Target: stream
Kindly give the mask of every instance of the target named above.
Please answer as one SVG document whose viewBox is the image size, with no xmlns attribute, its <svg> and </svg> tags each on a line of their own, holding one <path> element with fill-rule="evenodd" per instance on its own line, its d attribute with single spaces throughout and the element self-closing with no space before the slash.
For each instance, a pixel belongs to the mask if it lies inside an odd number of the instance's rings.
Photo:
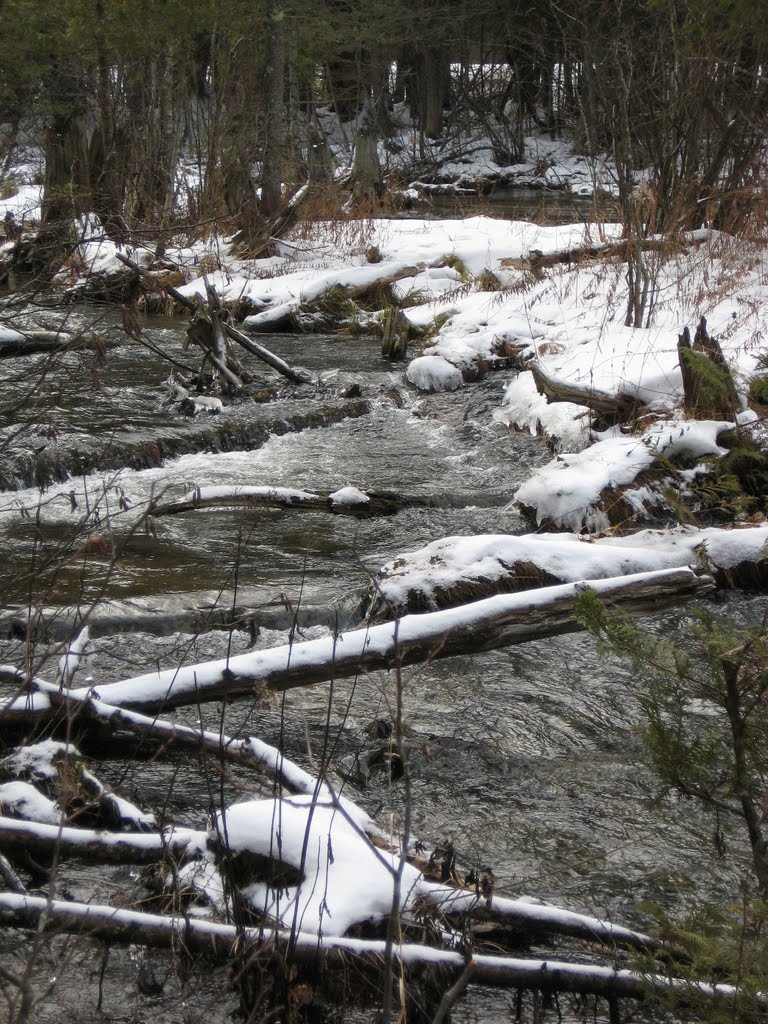
<svg viewBox="0 0 768 1024">
<path fill-rule="evenodd" d="M 170 365 L 121 334 L 115 312 L 78 307 L 46 311 L 47 324 L 65 318 L 69 330 L 97 321 L 104 340 L 118 342 L 102 358 L 92 352 L 2 360 L 0 374 L 5 393 L 33 379 L 36 426 L 21 435 L 10 427 L 3 439 L 0 526 L 4 554 L 3 623 L 31 603 L 54 609 L 100 597 L 131 602 L 145 617 L 99 635 L 90 674 L 99 681 L 246 650 L 252 639 L 246 632 L 178 632 L 173 626 L 178 608 L 227 608 L 234 600 L 253 612 L 262 647 L 284 642 L 298 610 L 299 636 L 320 636 L 330 624 L 349 623 L 362 589 L 382 562 L 444 535 L 527 531 L 509 499 L 530 472 L 551 458 L 543 442 L 493 423 L 508 375 L 500 372 L 457 393 L 420 397 L 405 384 L 402 366 L 382 362 L 377 339 L 323 336 L 266 336 L 267 348 L 321 377 L 318 389 L 283 385 L 253 360 L 251 390 L 268 392 L 263 401 L 228 404 L 221 416 L 189 419 L 163 403 Z M 740 838 L 726 834 L 730 854 L 718 860 L 712 841 L 713 822 L 691 803 L 658 795 L 637 738 L 639 685 L 626 665 L 598 654 L 590 637 L 571 635 L 409 669 L 403 673 L 406 732 L 412 756 L 412 834 L 431 846 L 451 840 L 463 866 L 493 868 L 497 893 L 537 896 L 634 926 L 650 927 L 649 903 L 675 914 L 699 900 L 732 899 L 744 859 Z M 374 772 L 366 781 L 359 762 L 375 745 L 368 726 L 393 717 L 394 675 L 377 674 L 289 692 L 279 698 L 183 709 L 176 717 L 229 733 L 254 732 L 315 772 L 322 768 L 385 827 L 403 822 L 403 785 Z M 435 499 L 434 507 L 405 508 L 394 516 L 365 520 L 288 510 L 200 511 L 159 519 L 148 529 L 134 511 L 155 494 L 174 496 L 195 485 L 239 483 L 331 490 L 349 484 Z M 190 757 L 128 759 L 117 744 L 108 757 L 95 748 L 96 774 L 178 822 L 203 828 L 212 805 L 253 793 L 253 779 L 237 769 L 223 782 Z M 221 977 L 194 982 L 176 977 L 159 953 L 150 968 L 164 980 L 158 992 L 141 982 L 141 956 L 115 953 L 105 983 L 105 1006 L 123 1007 L 112 1019 L 167 1021 L 229 1019 L 235 997 L 216 998 Z M 138 872 L 64 864 L 58 890 L 80 899 L 104 899 L 138 884 Z M 60 1008 L 96 1007 L 98 963 L 77 977 L 62 971 L 49 1019 L 61 1019 Z M 512 993 L 474 990 L 456 1007 L 454 1021 L 507 1020 L 515 1001 Z M 702 602 L 709 610 L 738 624 L 754 623 L 767 609 L 764 597 L 734 594 Z M 153 320 L 143 324 L 148 339 L 183 362 L 184 322 Z M 692 605 L 647 619 L 648 629 L 683 639 Z M 54 617 L 28 653 L 40 666 L 61 632 Z M 5 628 L 2 660 L 20 662 L 24 651 Z M 90 543 L 82 545 L 83 519 L 88 521 Z"/>
</svg>

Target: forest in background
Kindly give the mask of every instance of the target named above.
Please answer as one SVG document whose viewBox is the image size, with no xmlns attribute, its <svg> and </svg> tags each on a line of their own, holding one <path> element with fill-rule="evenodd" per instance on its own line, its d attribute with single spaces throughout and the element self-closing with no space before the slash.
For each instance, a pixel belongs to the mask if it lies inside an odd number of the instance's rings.
<svg viewBox="0 0 768 1024">
<path fill-rule="evenodd" d="M 522 160 L 526 132 L 566 133 L 588 157 L 611 157 L 626 231 L 647 233 L 701 226 L 737 229 L 756 212 L 754 190 L 760 185 L 768 94 L 768 10 L 743 0 L 646 0 L 642 3 L 473 2 L 327 2 L 150 3 L 78 0 L 52 5 L 41 0 L 13 0 L 4 4 L 0 59 L 0 166 L 8 174 L 22 126 L 35 121 L 44 129 L 45 183 L 42 225 L 48 242 L 85 211 L 96 212 L 111 236 L 174 230 L 181 209 L 184 224 L 228 223 L 250 241 L 296 187 L 309 181 L 328 191 L 334 179 L 331 121 L 349 159 L 349 178 L 359 202 L 381 199 L 388 184 L 417 175 L 427 181 L 445 156 L 466 152 L 477 138 L 490 139 L 497 164 L 512 165 Z M 405 115 L 415 129 L 405 152 L 395 126 Z M 184 160 L 192 172 L 179 177 Z"/>
</svg>

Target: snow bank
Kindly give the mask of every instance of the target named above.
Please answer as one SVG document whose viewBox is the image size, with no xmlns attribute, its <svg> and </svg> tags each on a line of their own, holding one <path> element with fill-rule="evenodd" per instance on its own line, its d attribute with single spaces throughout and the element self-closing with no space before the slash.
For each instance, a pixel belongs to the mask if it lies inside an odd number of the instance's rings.
<svg viewBox="0 0 768 1024">
<path fill-rule="evenodd" d="M 451 591 L 455 593 L 454 603 L 465 598 L 466 590 L 479 582 L 494 586 L 506 585 L 521 589 L 535 585 L 529 566 L 564 583 L 672 568 L 686 564 L 724 570 L 731 569 L 743 562 L 757 563 L 768 549 L 768 524 L 734 529 L 680 527 L 673 530 L 646 530 L 624 537 L 593 538 L 571 534 L 531 534 L 520 536 L 501 534 L 441 538 L 420 549 L 400 554 L 381 568 L 371 589 L 378 607 L 389 608 L 392 613 L 411 608 L 444 606 L 451 602 Z"/>
<path fill-rule="evenodd" d="M 724 421 L 678 421 L 660 422 L 638 437 L 614 437 L 601 441 L 578 453 L 559 455 L 529 478 L 515 493 L 513 502 L 531 511 L 537 523 L 550 522 L 558 527 L 579 531 L 584 528 L 597 532 L 607 529 L 611 522 L 599 502 L 604 491 L 628 486 L 660 456 L 688 456 L 694 459 L 707 455 L 723 455 L 726 451 L 717 444 L 717 436 L 734 425 Z"/>
</svg>

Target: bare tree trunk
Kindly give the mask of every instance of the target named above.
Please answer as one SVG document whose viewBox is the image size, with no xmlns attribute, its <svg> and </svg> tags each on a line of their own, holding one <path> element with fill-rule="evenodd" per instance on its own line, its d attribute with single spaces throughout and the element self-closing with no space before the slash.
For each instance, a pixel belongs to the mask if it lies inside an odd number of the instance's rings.
<svg viewBox="0 0 768 1024">
<path fill-rule="evenodd" d="M 422 69 L 420 79 L 420 99 L 419 108 L 421 127 L 426 137 L 432 139 L 441 138 L 443 111 L 448 99 L 449 81 L 449 66 L 447 53 L 441 48 L 427 46 L 422 53 Z"/>
<path fill-rule="evenodd" d="M 264 687 L 278 691 L 376 670 L 423 663 L 432 659 L 500 648 L 547 636 L 577 631 L 584 628 L 574 617 L 574 604 L 585 583 L 555 586 L 511 595 L 501 595 L 449 610 L 409 616 L 397 620 L 328 637 L 223 660 L 152 673 L 98 686 L 99 698 L 108 703 L 144 711 L 244 695 Z M 594 581 L 589 584 L 603 600 L 620 604 L 627 613 L 641 613 L 714 589 L 713 579 L 684 568 Z M 2 713 L 8 717 L 23 717 L 25 709 L 6 706 Z M 84 697 L 88 691 L 79 689 L 74 695 Z"/>
<path fill-rule="evenodd" d="M 380 197 L 383 186 L 382 174 L 378 154 L 377 116 L 374 106 L 375 100 L 369 95 L 359 119 L 355 143 L 353 170 L 354 191 L 358 201 L 370 201 Z"/>
<path fill-rule="evenodd" d="M 261 210 L 265 217 L 271 217 L 276 214 L 282 203 L 283 141 L 284 109 L 285 41 L 285 23 L 286 13 L 283 0 L 272 0 L 269 11 L 269 21 L 267 63 L 267 112 L 264 139 Z"/>
</svg>

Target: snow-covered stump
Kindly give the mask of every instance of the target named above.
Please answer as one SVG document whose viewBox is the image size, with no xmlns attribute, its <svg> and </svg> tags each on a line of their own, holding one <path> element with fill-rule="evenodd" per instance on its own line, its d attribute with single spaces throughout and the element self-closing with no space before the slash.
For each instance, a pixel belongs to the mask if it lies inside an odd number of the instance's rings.
<svg viewBox="0 0 768 1024">
<path fill-rule="evenodd" d="M 707 456 L 723 456 L 727 451 L 717 443 L 719 435 L 735 426 L 732 421 L 711 421 L 668 420 L 659 422 L 639 436 L 615 436 L 604 439 L 577 453 L 562 453 L 531 476 L 515 493 L 514 502 L 539 526 L 559 530 L 599 532 L 615 527 L 632 528 L 636 520 L 648 517 L 650 508 L 663 503 L 661 493 L 643 483 L 652 474 L 659 478 L 672 474 L 670 459 L 697 460 Z"/>
</svg>

